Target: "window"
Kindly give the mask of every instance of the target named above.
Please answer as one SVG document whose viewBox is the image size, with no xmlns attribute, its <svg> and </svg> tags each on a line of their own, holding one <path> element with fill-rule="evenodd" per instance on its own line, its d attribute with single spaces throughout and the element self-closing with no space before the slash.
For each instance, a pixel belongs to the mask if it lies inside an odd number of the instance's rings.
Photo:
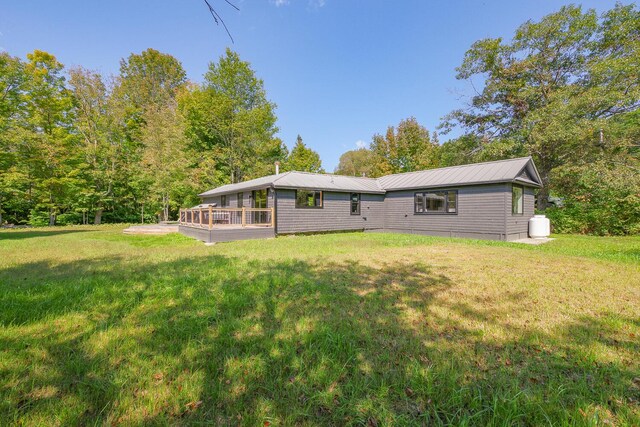
<svg viewBox="0 0 640 427">
<path fill-rule="evenodd" d="M 321 191 L 296 190 L 296 208 L 322 208 L 323 204 L 323 195 Z"/>
<path fill-rule="evenodd" d="M 524 211 L 524 190 L 522 186 L 512 185 L 512 215 L 523 215 Z"/>
<path fill-rule="evenodd" d="M 414 212 L 417 213 L 423 213 L 425 212 L 424 203 L 424 194 L 422 193 L 416 193 L 415 196 L 415 207 Z"/>
<path fill-rule="evenodd" d="M 446 198 L 446 192 L 432 192 L 430 193 L 424 193 L 425 200 L 426 212 L 438 212 L 443 213 L 445 212 Z"/>
<path fill-rule="evenodd" d="M 237 208 L 242 208 L 243 206 L 243 199 L 244 197 L 243 192 L 239 192 L 238 194 L 237 192 Z"/>
<path fill-rule="evenodd" d="M 453 191 L 449 191 L 451 192 L 447 192 L 447 213 L 456 213 L 457 211 L 457 192 Z"/>
<path fill-rule="evenodd" d="M 350 200 L 350 205 L 351 205 L 350 209 L 351 215 L 360 215 L 360 203 L 361 195 L 358 193 L 351 193 Z"/>
<path fill-rule="evenodd" d="M 222 195 L 221 198 L 221 207 L 227 207 L 227 197 L 226 195 Z"/>
<path fill-rule="evenodd" d="M 457 214 L 457 191 L 453 190 L 447 191 L 435 191 L 415 193 L 414 198 L 414 214 Z"/>
</svg>

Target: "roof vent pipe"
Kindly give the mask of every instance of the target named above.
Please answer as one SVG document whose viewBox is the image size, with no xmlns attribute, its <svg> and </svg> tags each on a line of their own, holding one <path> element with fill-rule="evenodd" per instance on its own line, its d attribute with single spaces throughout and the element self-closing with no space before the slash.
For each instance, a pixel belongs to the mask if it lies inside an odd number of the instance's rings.
<svg viewBox="0 0 640 427">
<path fill-rule="evenodd" d="M 279 171 L 280 163 L 281 162 L 277 161 L 273 164 L 275 164 L 275 174 L 278 175 L 279 175 Z"/>
</svg>

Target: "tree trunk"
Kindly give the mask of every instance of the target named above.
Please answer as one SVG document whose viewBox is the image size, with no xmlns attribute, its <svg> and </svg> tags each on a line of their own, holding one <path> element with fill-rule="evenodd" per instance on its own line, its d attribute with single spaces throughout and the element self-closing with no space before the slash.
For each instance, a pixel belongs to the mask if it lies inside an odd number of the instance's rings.
<svg viewBox="0 0 640 427">
<path fill-rule="evenodd" d="M 101 223 L 101 219 L 103 211 L 103 209 L 102 207 L 98 207 L 95 213 L 94 221 L 94 225 L 100 225 Z"/>
<path fill-rule="evenodd" d="M 550 173 L 543 164 L 539 171 L 541 179 L 542 188 L 539 189 L 537 195 L 537 202 L 536 206 L 538 210 L 543 211 L 547 208 L 548 204 L 549 188 L 549 175 Z"/>
<path fill-rule="evenodd" d="M 169 197 L 165 194 L 164 196 L 163 194 L 163 206 L 162 217 L 162 221 L 168 221 L 168 213 L 169 209 L 168 202 Z"/>
<path fill-rule="evenodd" d="M 537 206 L 536 206 L 538 210 L 543 211 L 547 208 L 548 204 L 548 199 L 549 193 L 547 185 L 543 185 L 543 187 L 538 190 L 537 197 Z"/>
<path fill-rule="evenodd" d="M 54 212 L 52 211 L 50 211 L 49 218 L 49 226 L 54 226 L 56 221 L 56 216 Z"/>
</svg>

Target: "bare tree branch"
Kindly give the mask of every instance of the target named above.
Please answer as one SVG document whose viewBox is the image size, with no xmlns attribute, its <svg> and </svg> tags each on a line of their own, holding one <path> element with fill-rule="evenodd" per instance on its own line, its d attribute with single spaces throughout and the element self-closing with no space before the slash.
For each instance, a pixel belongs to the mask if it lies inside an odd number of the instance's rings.
<svg viewBox="0 0 640 427">
<path fill-rule="evenodd" d="M 208 0 L 203 0 L 208 8 L 211 15 L 215 23 L 218 25 L 221 23 L 233 44 L 234 40 L 230 32 L 221 16 L 218 13 L 212 6 Z M 238 11 L 241 10 L 229 0 L 225 0 L 226 3 Z"/>
</svg>

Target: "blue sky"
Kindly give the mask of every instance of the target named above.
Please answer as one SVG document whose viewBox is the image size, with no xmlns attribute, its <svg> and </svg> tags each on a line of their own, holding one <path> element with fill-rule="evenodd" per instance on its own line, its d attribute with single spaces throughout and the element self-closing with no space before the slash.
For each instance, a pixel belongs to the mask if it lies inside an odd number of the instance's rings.
<svg viewBox="0 0 640 427">
<path fill-rule="evenodd" d="M 309 0 L 232 0 L 240 9 L 239 13 L 220 0 L 210 0 L 225 20 L 235 40 L 232 45 L 223 28 L 215 25 L 202 0 L 110 0 L 106 1 L 66 0 L 56 1 L 0 0 L 0 49 L 21 57 L 35 49 L 48 50 L 67 66 L 81 65 L 108 74 L 117 74 L 120 59 L 150 47 L 173 55 L 181 61 L 190 79 L 200 82 L 210 60 L 217 59 L 228 45 L 251 63 L 258 76 L 264 80 L 268 96 L 277 106 L 279 135 L 290 148 L 299 133 L 310 147 L 319 152 L 326 170 L 332 171 L 344 151 L 369 143 L 374 133 L 381 133 L 404 118 L 414 116 L 430 130 L 434 130 L 442 116 L 461 105 L 471 90 L 469 83 L 455 80 L 455 67 L 459 65 L 465 52 L 474 41 L 487 37 L 510 37 L 518 25 L 529 19 L 535 20 L 572 2 L 545 0 L 455 1 Z M 614 1 L 594 0 L 582 2 L 583 7 L 602 11 L 614 6 Z"/>
</svg>

